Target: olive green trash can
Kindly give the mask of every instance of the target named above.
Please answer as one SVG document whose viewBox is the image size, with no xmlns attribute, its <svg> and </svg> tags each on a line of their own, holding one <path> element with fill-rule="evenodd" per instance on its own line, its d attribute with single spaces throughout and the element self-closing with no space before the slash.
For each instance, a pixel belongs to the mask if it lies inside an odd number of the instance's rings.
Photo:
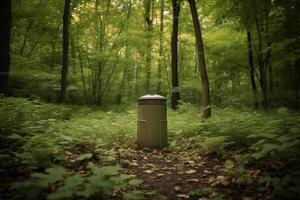
<svg viewBox="0 0 300 200">
<path fill-rule="evenodd" d="M 162 96 L 158 95 L 146 95 L 138 98 L 138 105 L 137 128 L 137 140 L 139 147 L 144 148 L 156 149 L 162 148 L 167 146 L 167 117 L 166 98 Z"/>
</svg>

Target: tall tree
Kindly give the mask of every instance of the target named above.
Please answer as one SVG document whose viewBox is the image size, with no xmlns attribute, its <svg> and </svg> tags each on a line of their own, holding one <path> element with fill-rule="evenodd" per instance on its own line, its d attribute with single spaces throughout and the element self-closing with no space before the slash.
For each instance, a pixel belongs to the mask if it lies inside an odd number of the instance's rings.
<svg viewBox="0 0 300 200">
<path fill-rule="evenodd" d="M 251 33 L 248 29 L 247 34 L 248 48 L 248 52 L 249 65 L 250 73 L 250 78 L 253 95 L 253 99 L 254 107 L 257 111 L 259 106 L 258 102 L 257 93 L 257 89 L 255 79 L 255 70 L 253 58 L 253 54 L 252 41 Z"/>
<path fill-rule="evenodd" d="M 152 53 L 152 39 L 153 21 L 153 7 L 154 1 L 148 0 L 144 0 L 144 17 L 146 28 L 147 39 L 146 46 L 146 83 L 145 87 L 146 93 L 150 93 L 151 91 L 151 71 Z"/>
<path fill-rule="evenodd" d="M 178 44 L 177 46 L 178 40 L 178 27 L 179 23 L 180 5 L 180 0 L 172 0 L 173 20 L 172 32 L 171 41 L 171 60 L 172 80 L 172 87 L 171 106 L 173 110 L 176 110 L 178 105 L 178 101 L 180 98 L 179 90 L 178 71 Z"/>
<path fill-rule="evenodd" d="M 61 76 L 61 84 L 59 101 L 62 103 L 65 102 L 67 89 L 67 77 L 68 73 L 69 57 L 69 34 L 70 14 L 70 10 L 71 0 L 65 0 L 64 10 L 63 19 L 63 54 Z"/>
<path fill-rule="evenodd" d="M 209 82 L 206 67 L 205 60 L 203 43 L 201 29 L 196 6 L 195 0 L 188 0 L 193 21 L 194 28 L 196 40 L 198 58 L 198 62 L 200 75 L 202 84 L 202 98 L 203 114 L 203 118 L 209 118 L 211 115 L 210 97 L 210 93 Z"/>
<path fill-rule="evenodd" d="M 162 76 L 163 58 L 163 41 L 164 23 L 164 12 L 165 4 L 164 0 L 160 0 L 160 25 L 159 42 L 159 57 L 158 68 L 157 79 L 158 77 L 157 86 L 157 93 L 160 94 L 161 94 Z"/>
<path fill-rule="evenodd" d="M 9 72 L 10 60 L 10 38 L 11 18 L 11 0 L 2 0 L 4 1 L 0 1 L 0 25 L 1 29 L 0 34 L 0 82 L 0 92 L 7 93 L 8 91 Z"/>
</svg>

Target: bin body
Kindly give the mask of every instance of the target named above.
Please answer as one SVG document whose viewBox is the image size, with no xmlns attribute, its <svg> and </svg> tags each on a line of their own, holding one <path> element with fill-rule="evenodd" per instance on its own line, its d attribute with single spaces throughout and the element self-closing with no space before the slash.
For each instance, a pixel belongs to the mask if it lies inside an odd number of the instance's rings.
<svg viewBox="0 0 300 200">
<path fill-rule="evenodd" d="M 159 149 L 167 146 L 167 117 L 166 98 L 162 96 L 158 95 L 146 95 L 138 98 L 138 105 L 137 128 L 137 139 L 138 145 L 142 148 Z"/>
</svg>

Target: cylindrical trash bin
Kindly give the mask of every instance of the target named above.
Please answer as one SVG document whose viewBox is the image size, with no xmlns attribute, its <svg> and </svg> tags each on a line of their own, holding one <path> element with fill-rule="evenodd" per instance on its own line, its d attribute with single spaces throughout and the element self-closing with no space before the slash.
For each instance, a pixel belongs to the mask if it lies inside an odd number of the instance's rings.
<svg viewBox="0 0 300 200">
<path fill-rule="evenodd" d="M 151 148 L 149 149 L 159 148 L 157 149 L 167 146 L 167 117 L 166 98 L 162 96 L 158 95 L 146 95 L 138 98 L 138 105 L 137 128 L 137 139 L 138 145 L 142 148 Z"/>
</svg>

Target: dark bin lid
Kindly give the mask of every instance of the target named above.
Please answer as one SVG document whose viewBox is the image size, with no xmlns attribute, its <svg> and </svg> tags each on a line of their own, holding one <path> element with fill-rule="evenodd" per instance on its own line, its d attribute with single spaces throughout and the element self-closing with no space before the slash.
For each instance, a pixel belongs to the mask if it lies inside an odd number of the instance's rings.
<svg viewBox="0 0 300 200">
<path fill-rule="evenodd" d="M 160 96 L 162 95 L 152 94 L 154 95 L 150 94 L 148 94 L 143 96 L 138 99 L 138 104 L 141 105 L 165 105 L 166 103 L 166 99 L 167 101 L 166 97 Z"/>
</svg>

